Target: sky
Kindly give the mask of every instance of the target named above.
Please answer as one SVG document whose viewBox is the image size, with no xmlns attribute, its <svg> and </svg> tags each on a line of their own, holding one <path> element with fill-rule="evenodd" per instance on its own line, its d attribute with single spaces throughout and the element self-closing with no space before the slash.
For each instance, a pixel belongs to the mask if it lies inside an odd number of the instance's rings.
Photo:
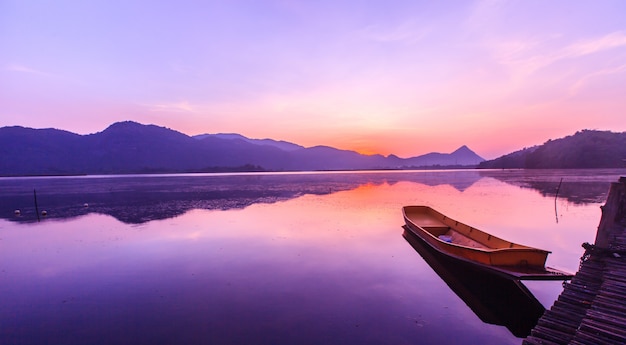
<svg viewBox="0 0 626 345">
<path fill-rule="evenodd" d="M 166 127 L 191 135 L 207 133 L 238 133 L 251 138 L 285 140 L 305 146 L 326 145 L 360 152 L 409 157 L 432 152 L 450 153 L 464 144 L 488 159 L 587 129 L 626 131 L 626 1 L 494 1 L 391 1 L 292 1 L 288 0 L 214 1 L 134 1 L 0 0 L 0 127 L 17 125 L 35 128 L 57 128 L 80 134 L 100 132 L 114 122 L 129 120 Z"/>
</svg>

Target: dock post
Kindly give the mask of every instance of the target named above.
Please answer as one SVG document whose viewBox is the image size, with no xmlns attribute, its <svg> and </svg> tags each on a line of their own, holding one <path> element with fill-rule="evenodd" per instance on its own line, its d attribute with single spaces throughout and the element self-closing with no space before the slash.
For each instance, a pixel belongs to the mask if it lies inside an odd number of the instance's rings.
<svg viewBox="0 0 626 345">
<path fill-rule="evenodd" d="M 616 236 L 623 232 L 624 227 L 626 227 L 626 177 L 622 176 L 618 182 L 611 183 L 607 200 L 604 206 L 601 206 L 602 214 L 595 241 L 595 246 L 599 248 L 609 249 L 610 245 L 615 242 Z"/>
</svg>

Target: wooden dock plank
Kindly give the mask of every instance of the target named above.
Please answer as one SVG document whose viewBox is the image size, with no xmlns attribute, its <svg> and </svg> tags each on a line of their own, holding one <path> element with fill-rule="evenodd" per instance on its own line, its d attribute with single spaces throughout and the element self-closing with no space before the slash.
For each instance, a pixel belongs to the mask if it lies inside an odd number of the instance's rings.
<svg viewBox="0 0 626 345">
<path fill-rule="evenodd" d="M 581 259 L 581 263 L 578 271 L 569 283 L 564 284 L 564 289 L 550 309 L 546 311 L 532 331 L 530 336 L 523 340 L 523 344 L 536 344 L 601 345 L 626 344 L 626 177 L 621 177 L 619 182 L 611 185 L 607 202 L 603 207 L 602 217 L 594 246 L 584 244 L 586 251 Z"/>
</svg>

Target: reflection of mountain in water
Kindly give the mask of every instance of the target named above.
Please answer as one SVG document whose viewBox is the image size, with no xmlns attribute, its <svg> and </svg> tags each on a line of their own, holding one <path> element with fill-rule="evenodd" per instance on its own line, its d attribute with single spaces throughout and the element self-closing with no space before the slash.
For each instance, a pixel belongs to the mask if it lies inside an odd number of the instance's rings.
<svg viewBox="0 0 626 345">
<path fill-rule="evenodd" d="M 403 181 L 415 182 L 429 186 L 449 185 L 462 192 L 470 187 L 482 178 L 482 177 L 477 170 L 448 170 L 444 171 L 431 171 L 409 172 L 399 172 L 387 175 L 387 182 L 392 184 L 392 181 L 398 182 Z"/>
<path fill-rule="evenodd" d="M 294 198 L 306 194 L 329 194 L 334 192 L 355 189 L 362 185 L 369 184 L 379 185 L 385 183 L 392 184 L 403 181 L 415 182 L 431 186 L 449 184 L 462 191 L 481 178 L 477 171 L 462 171 L 440 172 L 425 171 L 421 172 L 393 172 L 282 174 L 198 175 L 165 175 L 38 178 L 0 178 L 0 218 L 23 222 L 36 221 L 33 192 L 36 188 L 39 209 L 48 211 L 48 218 L 69 218 L 91 213 L 108 214 L 126 223 L 143 223 L 151 220 L 171 218 L 193 209 L 229 209 L 242 208 L 257 203 L 271 203 Z M 20 209 L 22 214 L 19 218 L 14 215 L 15 209 Z"/>
<path fill-rule="evenodd" d="M 476 268 L 468 263 L 459 261 L 441 254 L 424 244 L 422 240 L 406 230 L 402 235 L 431 267 L 483 322 L 507 327 L 512 334 L 519 338 L 528 336 L 545 310 L 541 304 L 523 284 L 519 281 L 505 278 Z"/>
<path fill-rule="evenodd" d="M 626 174 L 626 169 L 587 169 L 585 170 L 575 169 L 569 170 L 500 170 L 480 171 L 481 177 L 491 177 L 512 185 L 537 190 L 544 196 L 549 197 L 554 197 L 558 191 L 558 197 L 567 199 L 570 202 L 578 204 L 601 203 L 605 201 L 609 189 L 610 183 L 616 181 L 620 175 Z"/>
</svg>

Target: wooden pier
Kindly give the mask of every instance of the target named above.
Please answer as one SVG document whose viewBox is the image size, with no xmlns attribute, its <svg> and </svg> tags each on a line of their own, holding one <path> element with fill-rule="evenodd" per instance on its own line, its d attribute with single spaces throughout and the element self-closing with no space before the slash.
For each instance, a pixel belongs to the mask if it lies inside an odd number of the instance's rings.
<svg viewBox="0 0 626 345">
<path fill-rule="evenodd" d="M 616 344 L 626 344 L 626 177 L 621 177 L 618 182 L 612 183 L 606 203 L 602 208 L 602 216 L 594 245 L 584 244 L 585 251 L 578 271 L 569 283 L 564 283 L 564 289 L 551 308 L 544 313 L 528 337 L 523 340 L 523 344 L 541 344 L 545 345 L 566 344 L 589 345 Z"/>
</svg>

